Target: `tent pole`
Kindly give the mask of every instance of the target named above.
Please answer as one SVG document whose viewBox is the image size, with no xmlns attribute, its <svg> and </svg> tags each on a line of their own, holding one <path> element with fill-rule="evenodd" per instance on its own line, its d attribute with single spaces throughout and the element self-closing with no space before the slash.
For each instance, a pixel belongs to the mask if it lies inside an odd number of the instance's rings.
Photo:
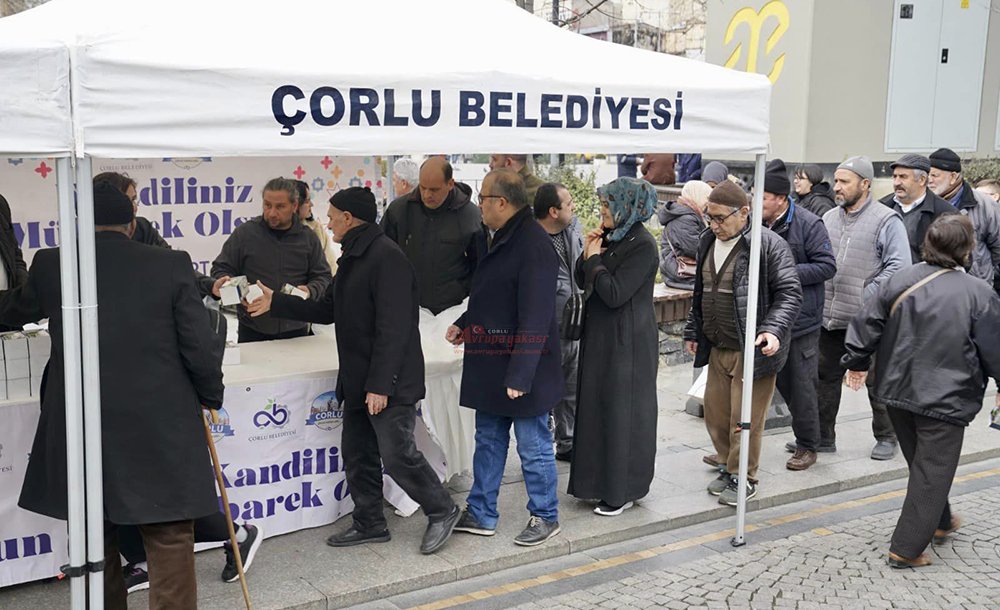
<svg viewBox="0 0 1000 610">
<path fill-rule="evenodd" d="M 81 311 L 81 335 L 83 371 L 84 421 L 87 503 L 87 559 L 92 564 L 102 565 L 101 561 L 120 561 L 118 557 L 104 558 L 104 521 L 102 443 L 96 265 L 92 172 L 92 163 L 90 157 L 83 157 L 78 164 L 77 175 Z M 104 569 L 90 571 L 88 577 L 90 610 L 102 610 L 104 606 Z"/>
<path fill-rule="evenodd" d="M 757 323 L 757 308 L 759 299 L 763 188 L 766 154 L 758 154 L 756 158 L 754 180 L 754 192 L 750 220 L 751 224 L 749 288 L 743 359 L 743 379 L 740 424 L 740 449 L 737 506 L 737 521 L 736 534 L 731 542 L 733 546 L 741 546 L 745 544 L 746 502 L 749 453 L 755 346 Z"/>
<path fill-rule="evenodd" d="M 67 476 L 69 567 L 82 567 L 86 561 L 86 527 L 84 469 L 83 419 L 81 388 L 81 366 L 80 325 L 76 222 L 74 204 L 72 158 L 57 158 L 56 167 L 60 238 L 60 274 L 62 306 L 67 464 Z M 86 610 L 86 573 L 69 577 L 70 583 L 71 609 Z"/>
</svg>

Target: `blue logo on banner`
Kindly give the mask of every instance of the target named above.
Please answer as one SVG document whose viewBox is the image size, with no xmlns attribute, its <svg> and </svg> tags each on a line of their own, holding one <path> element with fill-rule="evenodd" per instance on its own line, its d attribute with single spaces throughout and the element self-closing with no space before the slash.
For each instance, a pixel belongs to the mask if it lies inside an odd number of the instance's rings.
<svg viewBox="0 0 1000 610">
<path fill-rule="evenodd" d="M 287 422 L 289 417 L 289 412 L 286 405 L 278 404 L 274 398 L 268 400 L 268 406 L 263 410 L 259 411 L 254 415 L 253 422 L 255 426 L 259 429 L 267 428 L 271 426 L 278 428 L 283 428 Z"/>
<path fill-rule="evenodd" d="M 337 399 L 335 391 L 328 391 L 316 397 L 311 404 L 309 417 L 306 421 L 306 425 L 314 425 L 319 428 L 325 430 L 332 430 L 341 426 L 343 422 L 343 411 Z"/>
<path fill-rule="evenodd" d="M 206 410 L 209 422 L 209 427 L 214 441 L 218 443 L 226 437 L 234 435 L 234 430 L 230 423 L 230 417 L 228 413 L 224 408 L 220 407 L 215 413 L 214 419 L 212 410 Z"/>
</svg>

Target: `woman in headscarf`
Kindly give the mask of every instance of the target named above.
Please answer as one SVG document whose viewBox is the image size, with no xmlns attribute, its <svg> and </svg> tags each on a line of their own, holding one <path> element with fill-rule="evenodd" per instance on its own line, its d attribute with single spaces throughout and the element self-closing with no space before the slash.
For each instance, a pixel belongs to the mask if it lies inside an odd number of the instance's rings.
<svg viewBox="0 0 1000 610">
<path fill-rule="evenodd" d="M 622 177 L 597 190 L 601 203 L 602 227 L 586 234 L 584 252 L 576 264 L 577 283 L 584 288 L 586 306 L 581 344 L 576 427 L 568 493 L 580 499 L 598 499 L 597 515 L 616 516 L 648 493 L 654 470 L 657 416 L 656 379 L 658 360 L 658 335 L 652 296 L 658 262 L 656 241 L 643 225 L 653 214 L 657 201 L 655 188 L 646 181 Z"/>
</svg>

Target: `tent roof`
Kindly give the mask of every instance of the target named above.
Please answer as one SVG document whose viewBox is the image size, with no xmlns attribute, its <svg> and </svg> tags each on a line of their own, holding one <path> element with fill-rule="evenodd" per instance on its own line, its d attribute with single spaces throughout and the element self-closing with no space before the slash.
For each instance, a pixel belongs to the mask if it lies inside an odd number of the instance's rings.
<svg viewBox="0 0 1000 610">
<path fill-rule="evenodd" d="M 565 152 L 767 152 L 770 83 L 763 77 L 682 58 L 601 42 L 557 28 L 503 0 L 287 0 L 283 2 L 224 0 L 54 0 L 46 5 L 0 21 L 0 76 L 18 85 L 2 96 L 25 100 L 43 97 L 48 105 L 20 103 L 8 119 L 12 134 L 0 128 L 0 150 L 49 151 L 65 140 L 68 93 L 58 61 L 71 55 L 76 152 L 101 157 L 141 157 L 222 155 L 467 153 L 499 151 Z M 17 31 L 23 54 L 26 40 L 35 40 L 40 65 L 48 61 L 41 80 L 6 78 L 15 68 L 17 49 L 4 38 Z M 40 125 L 46 117 L 52 122 L 42 139 Z M 53 37 L 66 44 L 68 55 L 53 44 Z M 33 120 L 22 127 L 18 113 Z"/>
</svg>

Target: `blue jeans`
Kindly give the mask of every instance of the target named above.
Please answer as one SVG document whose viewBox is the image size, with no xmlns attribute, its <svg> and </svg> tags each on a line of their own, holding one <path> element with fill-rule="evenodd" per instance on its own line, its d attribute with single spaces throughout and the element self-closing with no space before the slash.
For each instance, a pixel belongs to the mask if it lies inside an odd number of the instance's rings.
<svg viewBox="0 0 1000 610">
<path fill-rule="evenodd" d="M 511 424 L 513 426 L 528 496 L 527 508 L 530 514 L 551 522 L 558 521 L 557 476 L 551 434 L 548 427 L 548 413 L 535 417 L 506 417 L 480 411 L 476 411 L 476 442 L 473 467 L 474 479 L 467 501 L 469 511 L 479 524 L 486 528 L 495 529 L 498 521 L 497 499 L 508 452 Z"/>
</svg>

